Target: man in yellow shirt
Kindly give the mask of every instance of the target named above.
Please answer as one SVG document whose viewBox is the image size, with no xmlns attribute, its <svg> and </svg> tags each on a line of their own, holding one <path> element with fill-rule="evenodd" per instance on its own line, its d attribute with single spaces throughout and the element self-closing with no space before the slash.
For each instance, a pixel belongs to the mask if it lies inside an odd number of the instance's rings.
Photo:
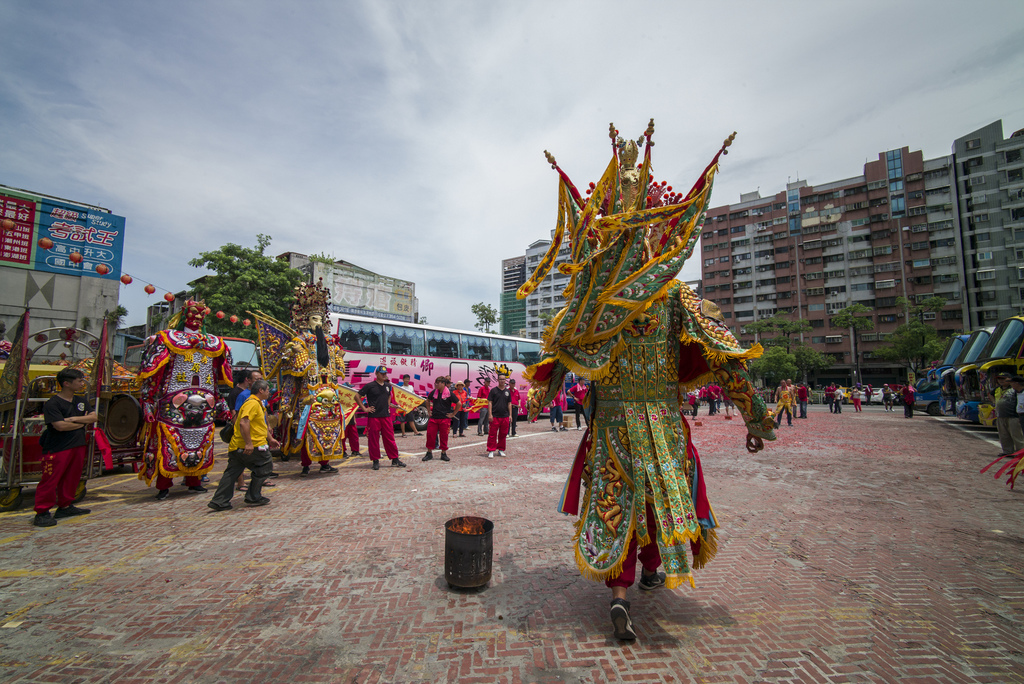
<svg viewBox="0 0 1024 684">
<path fill-rule="evenodd" d="M 250 388 L 251 395 L 239 409 L 232 438 L 229 445 L 228 462 L 217 489 L 208 507 L 216 511 L 232 509 L 231 501 L 235 480 L 248 468 L 251 472 L 251 479 L 244 503 L 259 506 L 270 503 L 269 499 L 261 495 L 262 486 L 272 470 L 271 448 L 280 448 L 280 444 L 269 433 L 264 405 L 270 394 L 269 384 L 263 379 L 253 382 Z"/>
</svg>

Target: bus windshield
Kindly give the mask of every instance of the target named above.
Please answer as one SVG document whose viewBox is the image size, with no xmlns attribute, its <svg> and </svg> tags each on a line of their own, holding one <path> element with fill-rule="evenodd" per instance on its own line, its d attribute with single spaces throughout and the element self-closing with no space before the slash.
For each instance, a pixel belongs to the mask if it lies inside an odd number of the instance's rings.
<svg viewBox="0 0 1024 684">
<path fill-rule="evenodd" d="M 981 356 L 984 360 L 1004 358 L 1008 356 L 1016 357 L 1021 340 L 1024 335 L 1024 322 L 1017 318 L 1010 318 L 1000 323 L 994 332 Z"/>
<path fill-rule="evenodd" d="M 981 352 L 985 347 L 990 337 L 990 332 L 986 330 L 980 330 L 974 332 L 959 356 L 956 361 L 956 365 L 962 365 L 975 362 L 978 359 Z"/>
<path fill-rule="evenodd" d="M 959 336 L 952 337 L 947 346 L 946 352 L 943 356 L 943 359 L 940 365 L 952 365 L 959 355 L 965 345 L 965 341 Z"/>
<path fill-rule="evenodd" d="M 233 367 L 259 368 L 260 364 L 259 353 L 256 343 L 250 340 L 239 338 L 224 337 L 222 338 L 230 349 Z"/>
</svg>

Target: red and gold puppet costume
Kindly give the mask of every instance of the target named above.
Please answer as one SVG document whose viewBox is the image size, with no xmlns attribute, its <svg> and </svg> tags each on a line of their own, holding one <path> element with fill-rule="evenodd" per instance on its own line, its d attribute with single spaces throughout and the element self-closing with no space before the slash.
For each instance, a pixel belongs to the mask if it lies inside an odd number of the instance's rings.
<svg viewBox="0 0 1024 684">
<path fill-rule="evenodd" d="M 189 487 L 201 488 L 200 480 L 214 465 L 213 447 L 215 432 L 214 418 L 228 416 L 228 406 L 218 390 L 218 383 L 231 384 L 231 359 L 229 349 L 222 338 L 202 332 L 203 320 L 208 311 L 203 301 L 189 300 L 177 319 L 184 319 L 180 329 L 163 330 L 150 338 L 144 350 L 138 376 L 142 391 L 142 406 L 145 424 L 140 433 L 140 443 L 144 451 L 144 467 L 138 477 L 152 485 L 154 479 L 163 496 L 171 484 L 171 478 L 184 476 Z"/>
</svg>

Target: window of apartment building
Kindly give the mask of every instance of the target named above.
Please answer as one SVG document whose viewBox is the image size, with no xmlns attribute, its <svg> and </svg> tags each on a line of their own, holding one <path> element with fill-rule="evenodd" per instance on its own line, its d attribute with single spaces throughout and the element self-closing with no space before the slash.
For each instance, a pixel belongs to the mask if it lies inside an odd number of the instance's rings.
<svg viewBox="0 0 1024 684">
<path fill-rule="evenodd" d="M 890 289 L 896 287 L 896 281 L 892 279 L 887 280 L 875 281 L 874 286 L 876 290 L 883 289 Z"/>
<path fill-rule="evenodd" d="M 739 304 L 749 303 L 753 302 L 753 296 L 741 296 L 734 298 L 734 303 L 738 305 Z"/>
<path fill-rule="evenodd" d="M 869 191 L 873 190 L 882 189 L 886 187 L 887 182 L 883 180 L 879 181 L 873 181 L 867 184 L 867 188 Z"/>
<path fill-rule="evenodd" d="M 775 251 L 777 255 L 778 254 L 788 253 L 790 247 L 786 246 L 777 246 L 779 247 L 775 247 Z"/>
<path fill-rule="evenodd" d="M 812 336 L 811 341 L 812 343 L 817 344 L 824 344 L 825 340 L 825 336 Z"/>
<path fill-rule="evenodd" d="M 806 295 L 811 296 L 824 295 L 824 287 L 817 287 L 815 288 L 808 288 L 804 291 Z"/>
<path fill-rule="evenodd" d="M 983 252 L 977 252 L 976 258 L 978 262 L 988 261 L 992 261 L 994 257 L 993 252 L 987 251 Z"/>
<path fill-rule="evenodd" d="M 888 179 L 891 181 L 897 179 L 901 179 L 903 176 L 903 170 L 901 150 L 894 150 L 886 152 L 886 163 L 888 174 Z"/>
<path fill-rule="evenodd" d="M 931 248 L 950 247 L 955 246 L 955 238 L 946 238 L 944 239 L 933 240 L 929 242 Z M 982 241 L 979 234 L 979 242 Z"/>
<path fill-rule="evenodd" d="M 778 299 L 787 299 L 791 298 L 792 293 L 790 291 L 787 291 L 783 292 L 779 292 L 777 293 Z"/>
<path fill-rule="evenodd" d="M 917 206 L 915 207 L 911 207 L 907 212 L 907 216 L 911 217 L 924 215 L 928 212 L 928 208 L 925 206 Z"/>
<path fill-rule="evenodd" d="M 873 291 L 874 287 L 874 283 L 860 283 L 858 284 L 854 284 L 850 286 L 851 291 Z"/>
<path fill-rule="evenodd" d="M 752 318 L 754 314 L 753 310 L 743 310 L 741 311 L 739 310 L 735 312 L 737 319 L 742 318 Z"/>
<path fill-rule="evenodd" d="M 925 196 L 923 191 L 913 191 L 908 193 L 907 198 L 913 200 L 921 199 Z"/>
<path fill-rule="evenodd" d="M 755 258 L 762 258 L 771 257 L 775 255 L 775 250 L 771 249 L 765 250 L 759 250 L 754 253 Z"/>
<path fill-rule="evenodd" d="M 804 274 L 804 278 L 806 281 L 819 280 L 823 278 L 823 272 L 813 272 Z"/>
<path fill-rule="evenodd" d="M 959 309 L 955 310 L 945 310 L 941 312 L 941 320 L 958 320 L 962 319 L 962 310 Z"/>
<path fill-rule="evenodd" d="M 872 238 L 872 233 L 866 233 L 865 234 L 854 236 L 849 237 L 848 239 L 851 244 L 854 244 L 862 242 L 871 242 Z"/>
<path fill-rule="evenodd" d="M 776 279 L 772 278 L 767 279 L 757 280 L 757 287 L 761 287 L 773 285 L 776 283 Z"/>
<path fill-rule="evenodd" d="M 983 281 L 994 280 L 996 277 L 996 273 L 995 269 L 986 269 L 977 271 L 975 275 L 976 281 Z"/>
<path fill-rule="evenodd" d="M 766 264 L 762 265 L 758 265 L 755 269 L 756 272 L 767 272 L 774 271 L 777 265 L 774 264 Z"/>
<path fill-rule="evenodd" d="M 745 281 L 741 282 L 733 282 L 733 290 L 736 291 L 736 290 L 749 289 L 752 287 L 752 283 L 749 281 Z"/>
<path fill-rule="evenodd" d="M 736 269 L 732 271 L 733 276 L 745 275 L 750 274 L 753 270 L 749 267 L 744 268 Z"/>
<path fill-rule="evenodd" d="M 824 311 L 824 304 L 817 303 L 815 304 L 808 304 L 808 311 Z"/>
<path fill-rule="evenodd" d="M 747 260 L 751 260 L 751 256 L 749 253 L 733 255 L 732 259 L 734 263 L 736 263 Z"/>
<path fill-rule="evenodd" d="M 921 223 L 910 226 L 910 231 L 913 233 L 918 233 L 927 232 L 928 228 L 927 224 Z"/>
<path fill-rule="evenodd" d="M 704 263 L 704 266 L 710 266 L 712 265 L 717 261 L 713 258 L 709 259 L 705 259 L 703 263 Z"/>
<path fill-rule="evenodd" d="M 778 269 L 785 269 L 790 267 L 792 262 L 788 261 L 779 261 L 781 262 L 776 262 L 775 267 Z"/>
<path fill-rule="evenodd" d="M 893 323 L 898 320 L 898 316 L 895 314 L 883 314 L 877 316 L 877 321 L 880 323 Z"/>
<path fill-rule="evenodd" d="M 902 191 L 904 189 L 903 180 L 896 180 L 889 183 L 889 192 L 893 193 Z"/>
<path fill-rule="evenodd" d="M 1024 208 L 1014 208 L 1010 210 L 1011 220 L 1015 221 L 1019 220 L 1024 219 Z"/>
<path fill-rule="evenodd" d="M 981 138 L 974 138 L 976 139 L 967 140 L 965 143 L 965 149 L 969 150 L 981 148 Z"/>
<path fill-rule="evenodd" d="M 731 248 L 736 249 L 742 247 L 748 247 L 751 243 L 750 238 L 744 239 L 739 239 L 731 241 Z"/>
<path fill-rule="evenodd" d="M 918 259 L 912 261 L 912 268 L 922 268 L 930 266 L 930 259 Z"/>
<path fill-rule="evenodd" d="M 849 256 L 850 260 L 854 260 L 867 258 L 871 257 L 871 249 L 864 249 L 862 250 L 856 250 L 849 252 Z"/>
<path fill-rule="evenodd" d="M 846 285 L 842 286 L 834 286 L 825 288 L 825 296 L 831 296 L 837 294 L 841 294 L 846 292 Z"/>
<path fill-rule="evenodd" d="M 813 329 L 814 328 L 823 328 L 825 323 L 824 319 L 813 319 L 809 321 Z"/>
<path fill-rule="evenodd" d="M 825 271 L 824 276 L 826 279 L 841 278 L 845 277 L 845 270 L 835 270 L 831 271 Z"/>
<path fill-rule="evenodd" d="M 925 250 L 929 248 L 929 241 L 920 241 L 911 243 L 911 249 L 915 251 L 918 250 Z"/>
<path fill-rule="evenodd" d="M 776 278 L 776 282 L 780 284 L 785 283 L 789 283 L 791 277 L 789 276 L 780 276 Z"/>
<path fill-rule="evenodd" d="M 904 216 L 906 208 L 904 199 L 902 196 L 892 197 L 891 208 L 892 218 L 900 218 Z"/>
<path fill-rule="evenodd" d="M 728 263 L 732 260 L 730 256 L 722 256 L 717 259 L 718 263 Z"/>
<path fill-rule="evenodd" d="M 729 232 L 728 228 L 717 229 L 716 234 L 718 236 L 725 236 L 729 234 Z M 724 217 L 717 217 L 716 221 L 717 220 L 720 220 Z"/>
<path fill-rule="evenodd" d="M 706 252 L 714 251 L 715 247 L 715 244 L 711 243 L 706 243 L 703 247 L 703 251 Z"/>
<path fill-rule="evenodd" d="M 726 319 L 731 319 L 733 315 L 732 312 L 724 312 L 722 316 Z"/>
<path fill-rule="evenodd" d="M 822 244 L 821 240 L 814 240 L 812 241 L 806 241 L 802 243 L 802 247 L 804 251 L 818 249 L 822 248 Z"/>
<path fill-rule="evenodd" d="M 895 295 L 890 297 L 884 297 L 876 299 L 876 306 L 881 308 L 892 307 L 896 306 L 896 299 Z"/>
<path fill-rule="evenodd" d="M 753 244 L 763 244 L 772 242 L 774 236 L 770 235 L 764 235 L 753 238 Z"/>
<path fill-rule="evenodd" d="M 872 256 L 888 255 L 892 253 L 893 249 L 891 245 L 886 245 L 884 246 L 874 247 L 872 250 Z"/>
<path fill-rule="evenodd" d="M 837 344 L 843 342 L 843 335 L 829 335 L 825 337 L 825 344 Z"/>
<path fill-rule="evenodd" d="M 817 264 L 822 263 L 822 257 L 813 257 L 802 260 L 802 263 L 809 264 Z"/>
<path fill-rule="evenodd" d="M 825 264 L 836 263 L 845 261 L 845 254 L 837 254 L 835 255 L 828 255 L 823 258 L 823 263 Z"/>
<path fill-rule="evenodd" d="M 1010 150 L 1006 150 L 1004 153 L 1004 158 L 1006 163 L 1010 163 L 1019 162 L 1022 157 L 1022 152 L 1021 148 Z"/>
</svg>

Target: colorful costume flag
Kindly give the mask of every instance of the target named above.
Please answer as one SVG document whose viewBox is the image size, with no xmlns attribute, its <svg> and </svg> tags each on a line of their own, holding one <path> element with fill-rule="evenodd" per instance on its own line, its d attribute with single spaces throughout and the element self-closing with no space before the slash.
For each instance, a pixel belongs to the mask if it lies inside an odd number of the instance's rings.
<svg viewBox="0 0 1024 684">
<path fill-rule="evenodd" d="M 20 319 L 16 328 L 12 345 L 0 378 L 0 404 L 20 399 L 22 395 L 29 361 L 27 352 L 29 321 L 29 309 L 26 309 Z"/>
<path fill-rule="evenodd" d="M 392 384 L 394 403 L 399 407 L 399 411 L 407 414 L 424 404 L 427 400 L 402 387 Z"/>
<path fill-rule="evenodd" d="M 760 356 L 761 348 L 742 349 L 716 311 L 675 278 L 699 238 L 719 157 L 731 142 L 731 136 L 684 198 L 650 182 L 652 120 L 640 142 L 647 141 L 642 165 L 637 169 L 638 144 L 618 138 L 612 128 L 613 158 L 586 201 L 549 154 L 547 158 L 559 175 L 559 212 L 551 251 L 517 295 L 522 299 L 547 275 L 563 237 L 571 247 L 571 262 L 558 267 L 571 278 L 563 293 L 567 305 L 555 315 L 543 336 L 542 360 L 523 374 L 533 387 L 530 391 L 530 419 L 558 395 L 568 371 L 591 380 L 592 417 L 558 507 L 567 514 L 579 513 L 574 539 L 576 561 L 581 574 L 593 580 L 609 580 L 621 574 L 633 534 L 641 545 L 657 542 L 670 587 L 694 582 L 686 549 L 693 553 L 693 567 L 699 569 L 715 556 L 717 520 L 708 501 L 696 451 L 680 414 L 680 396 L 687 390 L 712 381 L 724 387 L 744 416 L 751 436 L 773 440 L 771 417 L 746 374 L 746 360 Z M 652 508 L 659 527 L 647 529 L 646 505 Z"/>
</svg>

